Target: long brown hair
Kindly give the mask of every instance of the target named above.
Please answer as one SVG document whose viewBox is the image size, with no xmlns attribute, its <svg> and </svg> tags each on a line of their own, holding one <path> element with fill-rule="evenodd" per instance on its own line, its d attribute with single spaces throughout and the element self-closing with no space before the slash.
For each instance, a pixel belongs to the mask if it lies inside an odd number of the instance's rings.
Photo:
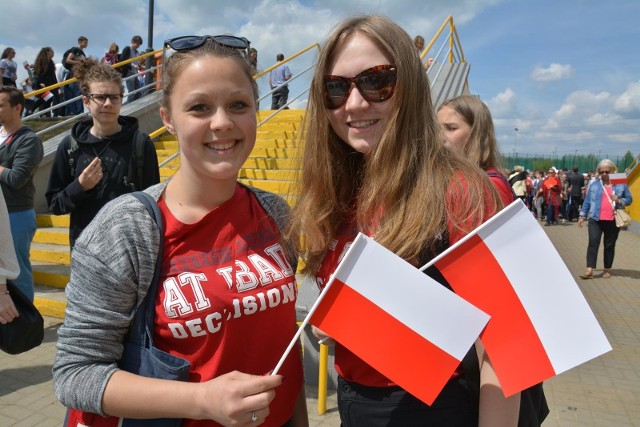
<svg viewBox="0 0 640 427">
<path fill-rule="evenodd" d="M 492 117 L 489 108 L 478 97 L 469 95 L 463 95 L 448 100 L 441 104 L 438 110 L 448 106 L 461 116 L 465 122 L 471 127 L 470 133 L 461 151 L 467 159 L 484 170 L 494 168 L 501 172 L 502 168 L 499 150 L 497 144 Z"/>
<path fill-rule="evenodd" d="M 313 77 L 303 129 L 304 150 L 290 235 L 294 241 L 300 241 L 300 254 L 305 262 L 305 273 L 315 273 L 343 221 L 354 214 L 359 230 L 375 230 L 375 237 L 378 242 L 405 259 L 415 260 L 426 250 L 435 250 L 448 227 L 457 232 L 469 231 L 498 208 L 500 202 L 485 173 L 449 151 L 441 141 L 427 79 L 410 37 L 404 30 L 384 16 L 362 16 L 346 20 L 336 27 L 321 50 Z M 397 85 L 395 95 L 388 101 L 393 103 L 391 117 L 379 143 L 366 155 L 356 152 L 336 135 L 329 122 L 329 117 L 324 105 L 323 77 L 335 54 L 355 32 L 370 38 L 393 62 L 397 69 Z"/>
<path fill-rule="evenodd" d="M 40 77 L 44 75 L 48 68 L 52 63 L 51 59 L 48 54 L 54 50 L 50 47 L 43 47 L 39 52 L 35 60 L 34 69 L 36 76 Z M 34 88 L 35 90 L 40 88 Z"/>
</svg>

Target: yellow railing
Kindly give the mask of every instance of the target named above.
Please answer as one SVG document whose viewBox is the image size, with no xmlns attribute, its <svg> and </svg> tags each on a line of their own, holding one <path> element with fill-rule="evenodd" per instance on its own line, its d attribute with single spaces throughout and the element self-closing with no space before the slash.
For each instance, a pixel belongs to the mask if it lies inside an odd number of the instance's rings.
<svg viewBox="0 0 640 427">
<path fill-rule="evenodd" d="M 51 90 L 57 89 L 75 82 L 77 82 L 77 78 L 71 78 L 50 86 L 33 91 L 25 94 L 25 98 L 30 98 L 41 94 Z M 155 53 L 162 52 L 162 48 L 154 51 L 143 54 L 112 65 L 113 68 L 118 68 L 120 67 L 141 59 L 144 59 L 155 54 Z"/>
<path fill-rule="evenodd" d="M 440 38 L 447 27 L 449 28 L 449 32 L 447 35 L 448 48 L 447 59 L 449 63 L 453 63 L 456 59 L 460 62 L 464 63 L 466 61 L 462 47 L 452 15 L 446 18 L 446 19 L 432 38 L 420 55 L 421 61 L 425 58 L 435 44 Z"/>
<path fill-rule="evenodd" d="M 274 69 L 281 65 L 291 61 L 296 58 L 300 56 L 310 50 L 316 48 L 320 51 L 320 45 L 317 43 L 315 43 L 301 50 L 289 57 L 284 59 L 284 60 L 276 63 L 262 71 L 258 73 L 254 76 L 254 80 L 255 80 L 265 75 Z"/>
</svg>

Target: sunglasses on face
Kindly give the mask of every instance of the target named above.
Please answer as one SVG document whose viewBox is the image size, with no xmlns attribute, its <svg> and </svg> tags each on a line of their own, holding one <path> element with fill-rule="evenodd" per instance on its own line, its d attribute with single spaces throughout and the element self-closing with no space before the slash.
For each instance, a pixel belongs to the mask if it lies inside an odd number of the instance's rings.
<svg viewBox="0 0 640 427">
<path fill-rule="evenodd" d="M 366 101 L 379 103 L 387 100 L 392 97 L 395 91 L 397 74 L 397 68 L 393 65 L 379 65 L 365 70 L 353 77 L 346 77 L 334 75 L 324 75 L 325 102 L 325 107 L 331 110 L 339 108 L 345 104 L 352 90 L 354 84 L 362 96 Z"/>
<path fill-rule="evenodd" d="M 608 170 L 603 170 L 599 171 L 599 174 L 610 174 L 610 171 Z"/>
<path fill-rule="evenodd" d="M 238 37 L 230 35 L 217 35 L 215 36 L 206 35 L 202 36 L 182 36 L 166 40 L 164 43 L 165 48 L 168 46 L 176 51 L 182 51 L 194 49 L 200 47 L 208 40 L 212 40 L 217 43 L 230 48 L 239 49 L 244 49 L 248 50 L 250 46 L 250 41 L 243 37 Z"/>
</svg>

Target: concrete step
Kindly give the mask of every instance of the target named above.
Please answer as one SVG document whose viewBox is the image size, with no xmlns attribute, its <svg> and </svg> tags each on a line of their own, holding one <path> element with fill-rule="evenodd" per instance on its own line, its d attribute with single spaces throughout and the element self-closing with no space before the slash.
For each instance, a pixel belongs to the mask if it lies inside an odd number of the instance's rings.
<svg viewBox="0 0 640 427">
<path fill-rule="evenodd" d="M 296 131 L 300 129 L 300 123 L 289 121 L 282 120 L 278 122 L 273 122 L 269 121 L 258 127 L 258 132 L 269 131 Z"/>
<path fill-rule="evenodd" d="M 35 284 L 46 287 L 64 289 L 69 280 L 70 270 L 70 266 L 67 264 L 58 264 L 36 260 L 32 260 L 33 275 Z"/>
<path fill-rule="evenodd" d="M 296 178 L 297 170 L 285 169 L 281 170 L 261 169 L 248 168 L 244 168 L 240 170 L 239 177 L 241 179 L 253 179 L 266 180 L 289 181 L 294 181 Z"/>
<path fill-rule="evenodd" d="M 284 159 L 280 158 L 260 157 L 249 157 L 243 166 L 243 168 L 258 169 L 273 169 L 277 170 L 288 169 L 294 169 L 299 168 L 300 164 L 300 159 Z"/>
<path fill-rule="evenodd" d="M 259 128 L 257 132 L 257 139 L 295 139 L 299 136 L 298 131 L 284 130 L 270 130 L 268 129 L 262 130 Z"/>
<path fill-rule="evenodd" d="M 293 182 L 289 181 L 275 181 L 269 180 L 247 179 L 240 179 L 239 181 L 245 184 L 271 192 L 280 195 L 284 197 L 289 195 L 293 193 Z"/>
<path fill-rule="evenodd" d="M 66 297 L 64 289 L 47 287 L 40 285 L 35 285 L 35 293 L 34 304 L 43 316 L 48 316 L 58 318 L 64 318 L 66 306 Z"/>
<path fill-rule="evenodd" d="M 30 256 L 31 261 L 39 261 L 54 264 L 70 265 L 70 250 L 69 246 L 40 243 L 32 243 L 31 247 Z"/>
<path fill-rule="evenodd" d="M 37 214 L 37 227 L 64 227 L 68 228 L 70 223 L 70 215 L 61 215 L 59 216 L 51 214 Z"/>
<path fill-rule="evenodd" d="M 34 238 L 33 242 L 40 243 L 55 244 L 65 246 L 69 246 L 69 231 L 68 227 L 45 227 L 37 229 Z"/>
</svg>

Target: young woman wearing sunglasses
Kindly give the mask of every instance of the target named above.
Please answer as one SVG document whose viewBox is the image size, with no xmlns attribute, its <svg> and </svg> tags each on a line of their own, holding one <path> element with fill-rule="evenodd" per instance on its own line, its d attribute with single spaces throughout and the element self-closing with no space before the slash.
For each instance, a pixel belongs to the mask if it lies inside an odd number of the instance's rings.
<svg viewBox="0 0 640 427">
<path fill-rule="evenodd" d="M 410 37 L 396 24 L 384 17 L 366 16 L 347 20 L 336 27 L 322 48 L 312 82 L 304 129 L 305 145 L 292 224 L 292 236 L 300 245 L 306 273 L 315 277 L 321 288 L 334 271 L 345 249 L 360 231 L 372 236 L 380 243 L 410 262 L 421 265 L 441 251 L 447 242 L 452 244 L 499 209 L 502 205 L 486 174 L 442 145 L 426 77 Z M 479 409 L 469 394 L 463 372 L 457 372 L 431 407 L 407 393 L 340 344 L 335 343 L 335 364 L 339 375 L 338 402 L 342 426 L 471 426 L 484 425 L 516 425 L 520 397 L 505 399 L 482 346 L 478 344 L 482 387 Z M 378 344 L 383 350 L 386 337 L 381 336 Z M 322 331 L 315 330 L 319 338 L 326 338 Z"/>
<path fill-rule="evenodd" d="M 122 197 L 105 207 L 79 238 L 74 250 L 65 322 L 59 331 L 58 352 L 54 368 L 54 382 L 57 395 L 65 405 L 88 412 L 118 417 L 150 419 L 163 418 L 183 419 L 181 426 L 229 425 L 308 426 L 300 353 L 292 351 L 279 375 L 269 375 L 295 333 L 295 272 L 297 260 L 281 237 L 277 212 L 289 214 L 285 201 L 275 195 L 240 185 L 237 181 L 239 170 L 255 144 L 257 87 L 252 78 L 250 66 L 235 43 L 243 39 L 206 37 L 180 38 L 177 43 L 167 42 L 176 52 L 164 61 L 161 116 L 169 132 L 178 138 L 182 166 L 172 180 L 146 190 L 157 200 L 163 218 L 164 236 L 158 236 L 156 226 L 141 204 L 131 196 Z M 161 273 L 155 305 L 154 341 L 157 348 L 190 362 L 188 382 L 148 378 L 118 369 L 124 338 L 129 330 L 136 304 L 145 294 L 151 279 L 160 237 L 164 244 Z"/>
</svg>

